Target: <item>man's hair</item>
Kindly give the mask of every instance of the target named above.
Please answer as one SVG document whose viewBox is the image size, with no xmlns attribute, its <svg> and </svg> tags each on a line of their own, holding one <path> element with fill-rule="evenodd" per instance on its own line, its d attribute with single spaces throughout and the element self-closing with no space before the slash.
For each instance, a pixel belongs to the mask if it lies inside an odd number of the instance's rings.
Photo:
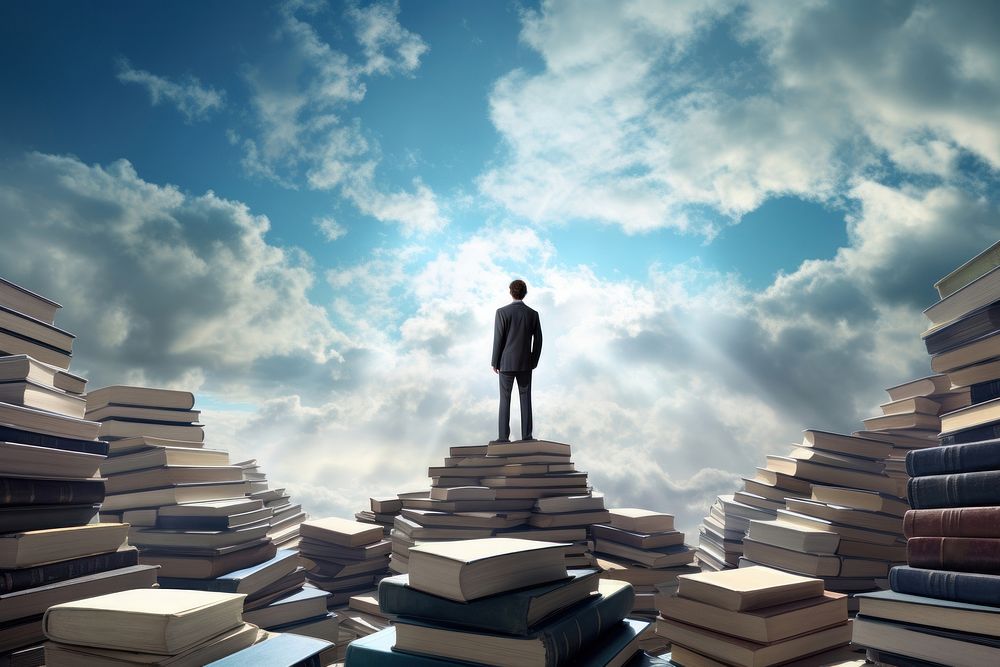
<svg viewBox="0 0 1000 667">
<path fill-rule="evenodd" d="M 527 293 L 527 285 L 523 280 L 517 279 L 510 283 L 509 289 L 511 295 L 514 299 L 521 300 L 524 298 Z"/>
</svg>

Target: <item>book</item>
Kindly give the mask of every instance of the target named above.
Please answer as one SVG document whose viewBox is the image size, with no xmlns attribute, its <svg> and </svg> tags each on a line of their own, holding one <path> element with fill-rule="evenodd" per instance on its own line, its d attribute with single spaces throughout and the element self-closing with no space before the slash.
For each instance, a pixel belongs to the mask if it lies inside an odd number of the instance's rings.
<svg viewBox="0 0 1000 667">
<path fill-rule="evenodd" d="M 777 518 L 790 523 L 837 533 L 843 540 L 865 542 L 883 545 L 893 545 L 899 540 L 899 531 L 886 532 L 842 524 L 826 519 L 796 512 L 787 510 L 777 510 Z"/>
<path fill-rule="evenodd" d="M 596 523 L 606 523 L 611 520 L 609 510 L 596 510 L 594 511 L 570 512 L 565 513 L 531 514 L 528 521 L 529 525 L 539 528 L 552 528 L 583 525 L 590 525 Z"/>
<path fill-rule="evenodd" d="M 525 636 L 531 633 L 533 628 L 549 616 L 589 597 L 598 587 L 598 571 L 593 569 L 568 570 L 570 578 L 486 597 L 470 602 L 456 602 L 417 590 L 408 585 L 408 575 L 399 575 L 383 579 L 378 585 L 378 606 L 382 613 L 421 619 L 430 622 L 500 634 Z"/>
<path fill-rule="evenodd" d="M 604 496 L 600 494 L 577 496 L 556 496 L 538 499 L 534 506 L 534 511 L 541 513 L 561 513 L 583 511 L 604 511 Z"/>
<path fill-rule="evenodd" d="M 928 308 L 924 310 L 924 314 L 930 321 L 932 326 L 937 326 L 954 320 L 978 308 L 993 302 L 1000 289 L 1000 267 L 996 267 L 950 294 Z"/>
<path fill-rule="evenodd" d="M 251 567 L 275 557 L 278 548 L 267 539 L 246 545 L 242 548 L 216 552 L 215 550 L 199 555 L 145 549 L 140 557 L 140 563 L 160 566 L 159 577 L 167 578 L 213 579 L 238 570 Z"/>
<path fill-rule="evenodd" d="M 947 377 L 952 384 L 958 387 L 969 387 L 979 383 L 988 382 L 1000 377 L 1000 359 L 996 360 L 991 360 L 953 370 L 948 372 Z"/>
<path fill-rule="evenodd" d="M 171 530 L 151 528 L 140 528 L 131 530 L 129 538 L 131 543 L 139 547 L 158 549 L 183 549 L 187 547 L 210 548 L 233 546 L 250 542 L 265 537 L 270 527 L 267 522 L 257 522 L 259 523 L 228 530 L 216 531 L 188 530 Z"/>
<path fill-rule="evenodd" d="M 973 311 L 966 315 L 943 326 L 933 328 L 923 333 L 922 338 L 925 344 L 928 354 L 934 355 L 966 345 L 1000 328 L 1000 304 L 993 303 Z"/>
<path fill-rule="evenodd" d="M 656 632 L 676 644 L 731 665 L 743 667 L 768 667 L 848 644 L 851 640 L 851 623 L 845 619 L 843 623 L 813 632 L 799 635 L 767 644 L 760 644 L 670 619 L 661 618 L 656 621 Z"/>
<path fill-rule="evenodd" d="M 389 627 L 384 630 L 352 641 L 347 650 L 347 663 L 352 667 L 438 667 L 457 664 L 452 661 L 393 650 L 396 643 L 396 627 Z M 572 664 L 576 667 L 622 667 L 627 664 L 631 667 L 636 667 L 630 662 L 639 649 L 639 637 L 651 627 L 648 622 L 627 619 L 608 629 L 602 637 L 602 642 L 592 642 L 580 653 L 575 656 Z"/>
<path fill-rule="evenodd" d="M 968 284 L 1000 265 L 1000 242 L 997 242 L 934 283 L 936 289 L 940 298 L 946 298 Z"/>
<path fill-rule="evenodd" d="M 780 473 L 823 484 L 856 488 L 891 494 L 895 493 L 897 486 L 895 480 L 883 475 L 859 472 L 844 468 L 822 465 L 786 457 L 767 455 L 767 462 L 768 468 Z"/>
<path fill-rule="evenodd" d="M 496 490 L 483 486 L 459 486 L 447 488 L 432 488 L 430 495 L 431 499 L 448 501 L 459 500 L 495 500 L 497 495 Z"/>
<path fill-rule="evenodd" d="M 158 516 L 162 518 L 194 519 L 199 518 L 218 518 L 239 515 L 264 509 L 264 502 L 258 499 L 242 497 L 236 498 L 185 503 L 181 505 L 169 505 L 158 508 Z"/>
<path fill-rule="evenodd" d="M 370 502 L 371 510 L 376 513 L 395 513 L 402 510 L 402 501 L 396 497 L 371 497 Z"/>
<path fill-rule="evenodd" d="M 887 429 L 916 429 L 939 430 L 940 418 L 936 415 L 915 413 L 895 414 L 871 417 L 863 420 L 865 428 L 872 431 Z"/>
<path fill-rule="evenodd" d="M 734 611 L 747 611 L 822 596 L 824 589 L 823 580 L 790 574 L 766 567 L 746 567 L 738 569 L 678 576 L 678 595 L 718 607 Z"/>
<path fill-rule="evenodd" d="M 19 312 L 0 303 L 0 329 L 27 340 L 53 348 L 71 355 L 75 336 L 72 334 L 53 325 Z"/>
<path fill-rule="evenodd" d="M 163 488 L 109 495 L 104 499 L 103 510 L 113 511 L 149 507 L 157 507 L 203 501 L 239 498 L 245 495 L 246 485 L 244 481 L 207 484 L 192 484 L 176 485 Z"/>
<path fill-rule="evenodd" d="M 925 397 L 950 391 L 951 385 L 946 375 L 938 374 L 917 379 L 886 389 L 890 399 L 894 401 L 917 397 Z"/>
<path fill-rule="evenodd" d="M 0 533 L 12 533 L 29 530 L 37 530 L 89 524 L 99 514 L 99 504 L 79 504 L 77 505 L 41 505 L 0 507 Z"/>
<path fill-rule="evenodd" d="M 106 473 L 106 493 L 115 494 L 185 484 L 237 482 L 243 481 L 243 473 L 239 467 L 219 465 L 207 466 L 168 465 L 154 468 L 118 473 L 113 475 Z"/>
<path fill-rule="evenodd" d="M 97 408 L 87 409 L 86 418 L 95 421 L 105 421 L 111 419 L 118 419 L 126 421 L 144 421 L 161 423 L 184 424 L 191 424 L 197 422 L 201 412 L 197 410 L 182 410 L 166 408 L 157 408 L 112 404 L 108 404 Z"/>
<path fill-rule="evenodd" d="M 940 445 L 946 445 L 963 444 L 980 441 L 1000 439 L 1000 422 L 996 423 L 953 432 L 942 432 L 939 436 L 939 441 Z"/>
<path fill-rule="evenodd" d="M 192 410 L 195 401 L 194 395 L 190 392 L 132 386 L 115 385 L 97 389 L 87 393 L 88 410 L 93 410 L 110 404 L 132 406 L 173 409 L 180 410 Z"/>
<path fill-rule="evenodd" d="M 117 592 L 55 605 L 46 610 L 43 622 L 46 635 L 52 641 L 85 646 L 164 654 L 176 654 L 198 645 L 214 636 L 242 625 L 243 595 L 214 592 L 161 589 L 142 589 Z"/>
<path fill-rule="evenodd" d="M 941 433 L 948 433 L 970 429 L 1000 421 L 1000 399 L 993 399 L 944 414 L 941 418 Z"/>
<path fill-rule="evenodd" d="M 169 515 L 155 516 L 157 510 L 133 510 L 125 513 L 124 520 L 134 526 L 140 525 L 153 526 L 169 530 L 192 530 L 221 531 L 239 528 L 267 520 L 273 529 L 278 523 L 272 508 L 262 507 L 256 510 L 242 513 L 217 516 Z M 154 516 L 152 521 L 144 524 L 136 523 L 129 515 L 138 512 L 152 512 Z"/>
<path fill-rule="evenodd" d="M 802 447 L 809 447 L 830 452 L 876 460 L 883 459 L 888 456 L 892 448 L 891 443 L 870 438 L 864 438 L 811 429 L 804 431 Z"/>
<path fill-rule="evenodd" d="M 45 447 L 6 442 L 0 442 L 0 468 L 6 475 L 18 475 L 33 476 L 43 472 L 46 477 L 88 478 L 96 476 L 105 457 L 101 455 L 69 450 L 55 450 Z"/>
<path fill-rule="evenodd" d="M 648 533 L 674 530 L 674 517 L 668 514 L 664 514 L 648 510 L 635 508 L 620 508 L 610 510 L 611 516 L 610 525 L 616 528 L 639 533 Z"/>
<path fill-rule="evenodd" d="M 296 570 L 299 565 L 299 557 L 295 551 L 283 549 L 277 551 L 275 556 L 265 561 L 209 579 L 201 578 L 184 578 L 159 576 L 160 587 L 167 588 L 197 590 L 232 593 L 240 593 L 251 595 L 263 589 Z"/>
<path fill-rule="evenodd" d="M 902 521 L 901 516 L 870 512 L 850 507 L 832 505 L 799 498 L 789 498 L 786 502 L 787 510 L 797 513 L 825 519 L 839 524 L 859 527 L 884 532 L 897 533 L 901 531 Z"/>
<path fill-rule="evenodd" d="M 486 455 L 491 456 L 499 456 L 503 457 L 515 455 L 552 454 L 567 456 L 571 455 L 571 446 L 567 444 L 542 440 L 535 440 L 527 441 L 521 440 L 508 443 L 488 443 Z"/>
<path fill-rule="evenodd" d="M 0 350 L 8 354 L 26 354 L 38 360 L 61 369 L 68 369 L 71 362 L 71 354 L 52 346 L 34 340 L 6 329 L 0 328 Z"/>
<path fill-rule="evenodd" d="M 203 448 L 203 442 L 194 442 L 141 435 L 108 441 L 108 451 L 116 457 L 123 454 L 135 453 L 153 448 L 162 447 L 184 448 L 191 450 Z"/>
<path fill-rule="evenodd" d="M 918 626 L 861 616 L 854 620 L 853 644 L 956 667 L 975 667 L 1000 663 L 1000 643 L 983 636 L 925 626 Z"/>
<path fill-rule="evenodd" d="M 1000 538 L 1000 507 L 988 506 L 986 507 L 965 507 L 909 510 L 904 517 L 903 532 L 907 538 L 920 537 Z"/>
<path fill-rule="evenodd" d="M 135 421 L 128 421 L 117 419 L 111 419 L 100 422 L 100 437 L 109 439 L 147 436 L 199 443 L 204 442 L 204 432 L 202 424 L 177 424 L 161 422 Z"/>
<path fill-rule="evenodd" d="M 565 544 L 504 538 L 488 538 L 456 542 L 426 543 L 410 549 L 409 560 L 410 587 L 452 600 L 465 602 L 519 588 L 555 581 L 566 577 Z"/>
<path fill-rule="evenodd" d="M 999 398 L 1000 398 L 1000 380 L 995 379 L 974 384 L 970 387 L 970 404 L 976 404 Z"/>
<path fill-rule="evenodd" d="M 42 410 L 77 419 L 84 419 L 85 400 L 78 396 L 53 387 L 49 387 L 31 380 L 15 381 L 0 382 L 0 401 L 11 404 Z"/>
<path fill-rule="evenodd" d="M 47 324 L 53 324 L 56 313 L 62 306 L 51 300 L 6 280 L 0 278 L 0 303 L 9 308 Z"/>
<path fill-rule="evenodd" d="M 652 549 L 641 549 L 605 539 L 595 539 L 594 551 L 627 559 L 633 562 L 652 568 L 662 568 L 686 565 L 692 562 L 694 558 L 694 550 L 683 544 Z"/>
<path fill-rule="evenodd" d="M 595 524 L 591 528 L 591 532 L 594 538 L 618 543 L 640 549 L 654 549 L 673 546 L 684 545 L 684 533 L 675 530 L 651 533 L 640 533 L 628 531 L 608 525 Z"/>
<path fill-rule="evenodd" d="M 935 447 L 908 452 L 906 459 L 906 471 L 912 477 L 993 470 L 1000 468 L 1000 439 L 986 441 Z"/>
<path fill-rule="evenodd" d="M 914 537 L 907 540 L 907 561 L 910 566 L 919 568 L 1000 574 L 1000 538 L 954 537 L 938 537 Z"/>
<path fill-rule="evenodd" d="M 875 474 L 884 473 L 885 467 L 884 461 L 867 459 L 805 447 L 797 447 L 789 453 L 787 457 L 822 465 Z"/>
<path fill-rule="evenodd" d="M 751 520 L 748 537 L 754 541 L 782 548 L 818 554 L 835 554 L 840 543 L 840 537 L 837 533 L 820 529 L 798 525 L 777 519 L 773 521 Z"/>
<path fill-rule="evenodd" d="M 156 583 L 156 567 L 138 565 L 88 575 L 0 595 L 0 624 L 15 620 L 43 614 L 47 608 L 55 604 L 91 596 L 110 591 L 132 589 L 148 589 Z"/>
<path fill-rule="evenodd" d="M 125 543 L 128 535 L 128 528 L 126 524 L 100 523 L 81 526 L 30 531 L 0 535 L 0 570 L 32 567 L 58 561 L 93 555 L 117 550 Z"/>
<path fill-rule="evenodd" d="M 725 629 L 725 634 L 763 644 L 775 642 L 843 623 L 848 619 L 847 595 L 826 591 L 820 596 L 754 610 L 737 612 L 678 596 L 665 597 L 660 607 L 660 612 L 665 618 L 712 630 Z"/>
<path fill-rule="evenodd" d="M 527 636 L 509 636 L 465 630 L 454 629 L 408 617 L 398 617 L 396 623 L 396 650 L 462 661 L 516 667 L 527 664 L 540 665 L 559 665 L 568 663 L 596 636 L 600 635 L 602 630 L 621 622 L 630 611 L 634 601 L 634 591 L 628 583 L 605 580 L 599 583 L 600 595 L 591 595 L 586 601 L 556 616 Z"/>
<path fill-rule="evenodd" d="M 175 655 L 168 655 L 97 648 L 48 642 L 45 645 L 45 659 L 47 667 L 107 667 L 112 664 L 121 667 L 199 667 L 233 654 L 262 641 L 268 635 L 252 624 L 245 623 L 238 627 L 215 636 L 203 643 Z"/>
<path fill-rule="evenodd" d="M 271 627 L 326 615 L 327 611 L 327 601 L 330 596 L 327 592 L 312 588 L 305 588 L 279 598 L 266 606 L 252 611 L 244 611 L 243 620 L 264 628 Z"/>
<path fill-rule="evenodd" d="M 893 591 L 906 594 L 976 604 L 995 605 L 1000 596 L 1000 576 L 989 574 L 955 572 L 917 568 L 906 566 L 895 566 L 890 572 L 890 585 Z"/>
<path fill-rule="evenodd" d="M 960 347 L 934 355 L 931 359 L 931 369 L 941 373 L 949 373 L 962 368 L 989 361 L 1000 355 L 1000 332 L 995 331 Z"/>
<path fill-rule="evenodd" d="M 941 410 L 941 404 L 934 400 L 924 397 L 915 397 L 886 403 L 880 405 L 883 415 L 909 414 L 916 413 L 935 415 L 939 414 Z"/>
<path fill-rule="evenodd" d="M 107 442 L 97 440 L 73 438 L 51 435 L 44 433 L 22 429 L 8 424 L 0 423 L 0 441 L 40 447 L 52 450 L 57 450 L 86 453 L 106 456 L 110 450 Z"/>
<path fill-rule="evenodd" d="M 102 472 L 106 475 L 114 475 L 122 473 L 165 466 L 229 466 L 229 455 L 225 450 L 163 446 L 153 448 L 117 456 L 105 462 L 102 466 Z"/>
<path fill-rule="evenodd" d="M 354 547 L 381 541 L 383 536 L 383 532 L 381 526 L 373 526 L 335 517 L 319 519 L 311 519 L 301 524 L 299 529 L 301 537 L 346 547 Z"/>
<path fill-rule="evenodd" d="M 892 495 L 863 490 L 821 485 L 812 485 L 811 500 L 825 504 L 852 508 L 865 511 L 896 516 L 903 516 L 910 507 L 906 502 Z"/>
<path fill-rule="evenodd" d="M 0 506 L 33 505 L 78 505 L 99 503 L 105 498 L 104 479 L 88 478 L 83 479 L 67 478 L 0 477 Z"/>
<path fill-rule="evenodd" d="M 911 478 L 908 482 L 908 498 L 913 509 L 925 509 L 945 507 L 981 506 L 1000 505 L 1000 470 L 985 471 L 916 477 Z"/>
<path fill-rule="evenodd" d="M 18 569 L 10 569 L 0 570 L 0 595 L 48 585 L 54 583 L 120 568 L 133 566 L 138 564 L 137 549 L 129 547 L 124 547 L 114 551 L 64 560 Z"/>
<path fill-rule="evenodd" d="M 208 667 L 245 667 L 251 665 L 268 665 L 274 667 L 322 667 L 321 654 L 332 646 L 331 642 L 316 638 L 297 634 L 281 633 L 218 660 L 208 663 Z"/>
<path fill-rule="evenodd" d="M 906 623 L 956 630 L 995 637 L 1000 637 L 1000 607 L 956 602 L 928 597 L 909 595 L 889 590 L 858 594 L 854 596 L 859 600 L 859 613 L 865 616 Z"/>
<path fill-rule="evenodd" d="M 747 538 L 743 543 L 743 555 L 749 560 L 774 566 L 780 569 L 810 576 L 823 577 L 884 577 L 888 575 L 890 564 L 881 560 L 858 558 L 832 554 L 823 554 L 805 553 L 773 546 Z"/>
<path fill-rule="evenodd" d="M 65 416 L 38 409 L 4 403 L 0 403 L 0 424 L 6 424 L 20 429 L 37 432 L 41 434 L 71 439 L 95 440 L 102 425 L 98 423 Z M 4 440 L 11 440 L 25 444 L 40 444 L 36 442 L 29 442 L 4 436 Z"/>
</svg>

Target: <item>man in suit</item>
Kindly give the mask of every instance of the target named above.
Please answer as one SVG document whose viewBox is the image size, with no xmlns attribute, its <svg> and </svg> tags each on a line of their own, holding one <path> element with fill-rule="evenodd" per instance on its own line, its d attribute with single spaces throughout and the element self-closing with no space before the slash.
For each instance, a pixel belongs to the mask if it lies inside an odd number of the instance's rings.
<svg viewBox="0 0 1000 667">
<path fill-rule="evenodd" d="M 542 344 L 542 334 L 538 313 L 522 302 L 528 290 L 525 281 L 517 279 L 510 283 L 509 289 L 513 302 L 496 310 L 492 362 L 493 371 L 499 375 L 500 398 L 499 417 L 499 436 L 495 442 L 510 442 L 510 405 L 513 386 L 516 379 L 520 399 L 522 440 L 532 440 L 531 376 L 539 361 Z"/>
</svg>

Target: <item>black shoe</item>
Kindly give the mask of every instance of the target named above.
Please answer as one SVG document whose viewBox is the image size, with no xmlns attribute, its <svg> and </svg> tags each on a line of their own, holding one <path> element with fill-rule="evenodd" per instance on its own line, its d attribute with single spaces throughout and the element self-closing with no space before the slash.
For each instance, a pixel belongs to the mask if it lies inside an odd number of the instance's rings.
<svg viewBox="0 0 1000 667">
<path fill-rule="evenodd" d="M 508 439 L 496 439 L 498 440 L 493 440 L 488 443 L 489 444 L 509 444 L 512 442 Z"/>
</svg>

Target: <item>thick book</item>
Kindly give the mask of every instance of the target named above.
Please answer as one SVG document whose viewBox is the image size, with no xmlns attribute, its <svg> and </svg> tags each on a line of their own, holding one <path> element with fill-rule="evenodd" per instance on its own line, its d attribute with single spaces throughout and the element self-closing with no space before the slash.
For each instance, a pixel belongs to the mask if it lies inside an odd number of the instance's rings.
<svg viewBox="0 0 1000 667">
<path fill-rule="evenodd" d="M 103 510 L 111 512 L 131 509 L 155 507 L 213 500 L 220 500 L 244 497 L 246 490 L 246 483 L 242 481 L 210 484 L 189 484 L 168 486 L 164 488 L 108 495 L 104 500 Z"/>
<path fill-rule="evenodd" d="M 59 582 L 138 564 L 138 551 L 131 547 L 124 547 L 119 550 L 49 563 L 20 569 L 0 569 L 0 595 L 40 587 Z"/>
<path fill-rule="evenodd" d="M 198 555 L 189 553 L 149 550 L 144 550 L 140 558 L 140 563 L 159 566 L 159 577 L 166 578 L 201 579 L 210 580 L 238 570 L 249 568 L 275 557 L 278 548 L 269 540 L 263 540 L 219 553 L 206 553 Z"/>
<path fill-rule="evenodd" d="M 950 390 L 951 384 L 943 373 L 913 380 L 890 388 L 886 390 L 891 400 L 895 401 L 908 398 L 923 397 L 944 393 Z"/>
<path fill-rule="evenodd" d="M 649 510 L 634 508 L 618 508 L 610 510 L 610 525 L 618 529 L 640 533 L 650 533 L 674 530 L 674 516 Z"/>
<path fill-rule="evenodd" d="M 118 419 L 111 419 L 96 423 L 100 424 L 100 437 L 108 439 L 125 438 L 148 436 L 194 443 L 202 443 L 204 439 L 204 430 L 202 424 L 177 424 L 161 422 L 129 421 Z"/>
<path fill-rule="evenodd" d="M 901 593 L 974 604 L 995 605 L 1000 596 L 1000 575 L 957 572 L 916 568 L 905 566 L 896 566 L 890 572 L 890 585 L 892 590 Z"/>
<path fill-rule="evenodd" d="M 336 517 L 330 517 L 321 519 L 314 519 L 304 522 L 300 527 L 300 534 L 303 538 L 307 538 L 340 546 L 353 547 L 379 542 L 383 537 L 383 529 L 379 526 L 374 526 Z"/>
<path fill-rule="evenodd" d="M 0 421 L 0 441 L 29 445 L 51 449 L 89 453 L 103 456 L 107 456 L 109 449 L 108 443 L 104 441 L 54 435 L 19 427 L 8 422 Z"/>
<path fill-rule="evenodd" d="M 717 572 L 705 572 L 678 576 L 678 595 L 733 611 L 746 611 L 822 596 L 824 589 L 823 580 L 790 574 L 766 567 L 757 566 Z"/>
<path fill-rule="evenodd" d="M 83 504 L 79 505 L 41 505 L 0 507 L 0 534 L 42 529 L 84 525 L 90 523 L 99 513 L 100 506 L 96 504 Z"/>
<path fill-rule="evenodd" d="M 976 404 L 981 403 L 998 398 L 1000 398 L 1000 380 L 995 379 L 974 384 L 970 388 L 970 400 L 971 404 Z"/>
<path fill-rule="evenodd" d="M 1000 506 L 988 506 L 986 507 L 965 507 L 909 510 L 904 517 L 903 531 L 906 538 L 924 537 L 1000 538 Z"/>
<path fill-rule="evenodd" d="M 963 444 L 996 439 L 1000 439 L 1000 422 L 967 429 L 946 433 L 941 433 L 939 439 L 940 445 L 950 445 Z"/>
<path fill-rule="evenodd" d="M 594 551 L 625 559 L 655 569 L 665 568 L 686 565 L 692 562 L 694 558 L 694 550 L 683 544 L 652 549 L 642 549 L 630 546 L 613 541 L 597 538 L 594 542 Z"/>
<path fill-rule="evenodd" d="M 0 350 L 10 354 L 26 354 L 43 362 L 57 367 L 61 369 L 68 369 L 73 355 L 67 352 L 4 328 L 0 328 Z"/>
<path fill-rule="evenodd" d="M 143 548 L 183 550 L 190 547 L 199 548 L 214 548 L 240 545 L 266 537 L 270 526 L 266 521 L 229 530 L 213 531 L 191 530 L 171 530 L 151 528 L 133 529 L 130 535 L 130 542 Z"/>
<path fill-rule="evenodd" d="M 589 597 L 598 587 L 598 571 L 591 569 L 570 570 L 568 579 L 491 596 L 466 603 L 452 601 L 411 588 L 408 584 L 408 575 L 399 575 L 381 580 L 378 589 L 378 603 L 382 613 L 422 619 L 427 621 L 503 634 L 524 636 L 531 633 L 534 627 L 548 616 Z"/>
<path fill-rule="evenodd" d="M 457 629 L 408 617 L 399 617 L 396 621 L 396 650 L 457 660 L 498 665 L 563 665 L 569 663 L 605 630 L 621 622 L 632 609 L 635 597 L 632 586 L 624 582 L 601 581 L 599 593 L 562 614 L 558 615 L 527 636 L 507 636 Z"/>
<path fill-rule="evenodd" d="M 1000 398 L 968 406 L 945 414 L 941 416 L 941 433 L 951 433 L 979 427 L 1000 421 Z"/>
<path fill-rule="evenodd" d="M 958 267 L 933 284 L 936 289 L 940 298 L 944 299 L 990 271 L 1000 265 L 1000 241 L 998 241 Z"/>
<path fill-rule="evenodd" d="M 329 593 L 315 588 L 304 588 L 295 592 L 283 596 L 271 602 L 267 605 L 251 611 L 244 611 L 243 617 L 244 621 L 253 623 L 262 628 L 268 628 L 327 615 Z M 376 605 L 375 614 L 381 614 Z"/>
<path fill-rule="evenodd" d="M 1000 267 L 995 267 L 988 272 L 965 285 L 925 310 L 924 314 L 930 321 L 932 326 L 937 326 L 957 319 L 970 312 L 988 304 L 996 300 L 996 296 L 1000 291 Z"/>
<path fill-rule="evenodd" d="M 111 419 L 119 419 L 129 421 L 144 421 L 160 423 L 185 424 L 191 424 L 198 421 L 200 414 L 200 410 L 182 410 L 113 404 L 109 404 L 93 409 L 87 409 L 86 418 L 95 421 L 105 421 Z"/>
<path fill-rule="evenodd" d="M 60 438 L 90 440 L 96 439 L 101 428 L 100 423 L 65 416 L 38 409 L 4 403 L 0 403 L 0 424 L 6 424 L 23 430 L 40 432 L 39 433 Z M 4 437 L 4 440 L 26 444 L 40 444 L 36 442 L 27 442 L 14 438 Z"/>
<path fill-rule="evenodd" d="M 86 405 L 86 401 L 81 397 L 50 386 L 46 386 L 32 380 L 0 382 L 0 401 L 25 407 L 42 410 L 76 419 L 83 419 Z"/>
<path fill-rule="evenodd" d="M 0 302 L 6 307 L 50 325 L 53 324 L 56 313 L 62 306 L 54 301 L 4 279 L 0 277 Z"/>
<path fill-rule="evenodd" d="M 815 554 L 835 554 L 840 543 L 840 537 L 837 533 L 817 528 L 802 526 L 778 519 L 771 521 L 751 520 L 747 537 L 754 541 L 778 547 Z"/>
<path fill-rule="evenodd" d="M 591 529 L 592 534 L 594 538 L 618 543 L 640 549 L 653 549 L 673 546 L 684 545 L 684 533 L 675 530 L 651 533 L 644 533 L 628 531 L 608 525 L 594 524 Z"/>
<path fill-rule="evenodd" d="M 865 616 L 906 623 L 936 627 L 996 637 L 1000 637 L 1000 607 L 957 602 L 922 596 L 909 595 L 889 590 L 862 593 L 855 596 L 859 601 L 859 613 Z"/>
<path fill-rule="evenodd" d="M 160 446 L 114 457 L 105 462 L 102 468 L 103 475 L 111 475 L 165 466 L 229 466 L 229 456 L 227 451 L 203 448 L 179 447 Z"/>
<path fill-rule="evenodd" d="M 215 483 L 244 481 L 242 470 L 238 466 L 218 465 L 168 465 L 142 470 L 130 471 L 112 475 L 102 470 L 107 477 L 106 492 L 112 494 L 158 488 L 180 484 Z"/>
<path fill-rule="evenodd" d="M 1000 303 L 993 303 L 976 310 L 961 318 L 941 327 L 936 327 L 922 334 L 922 338 L 925 344 L 928 354 L 935 355 L 965 345 L 1000 328 Z"/>
<path fill-rule="evenodd" d="M 986 506 L 1000 505 L 1000 470 L 985 471 L 918 477 L 911 478 L 908 482 L 908 498 L 913 509 L 926 509 L 947 507 Z"/>
<path fill-rule="evenodd" d="M 468 663 L 398 651 L 394 649 L 396 642 L 396 627 L 390 627 L 371 635 L 357 639 L 348 646 L 345 664 L 349 667 L 445 667 L 449 665 L 470 665 Z M 630 661 L 639 651 L 639 638 L 651 627 L 648 622 L 626 619 L 620 623 L 608 628 L 601 637 L 601 641 L 591 642 L 575 656 L 572 665 L 576 667 L 635 667 Z"/>
<path fill-rule="evenodd" d="M 738 612 L 677 596 L 666 597 L 659 605 L 661 614 L 666 618 L 712 630 L 725 629 L 726 634 L 762 644 L 779 641 L 801 634 L 844 623 L 848 617 L 847 595 L 827 591 L 821 596 L 755 610 Z"/>
<path fill-rule="evenodd" d="M 105 497 L 104 479 L 96 478 L 79 479 L 67 478 L 48 479 L 25 477 L 0 477 L 0 506 L 45 505 L 79 505 L 100 503 Z"/>
<path fill-rule="evenodd" d="M 44 385 L 51 386 L 79 395 L 85 391 L 87 380 L 62 369 L 39 361 L 25 354 L 0 356 L 0 381 L 31 380 Z"/>
<path fill-rule="evenodd" d="M 1000 538 L 940 537 L 914 537 L 907 540 L 907 562 L 910 567 L 968 572 L 1000 574 Z"/>
<path fill-rule="evenodd" d="M 912 477 L 993 470 L 1000 469 L 1000 439 L 986 441 L 926 448 L 909 451 L 906 456 L 906 471 Z"/>
<path fill-rule="evenodd" d="M 83 478 L 93 477 L 97 475 L 100 467 L 106 459 L 101 455 L 75 451 L 59 450 L 44 447 L 0 441 L 0 469 L 7 475 Z"/>
<path fill-rule="evenodd" d="M 891 443 L 870 438 L 858 437 L 811 429 L 804 431 L 802 446 L 826 451 L 841 454 L 877 460 L 883 459 L 888 456 L 892 448 Z"/>
<path fill-rule="evenodd" d="M 860 558 L 838 555 L 805 553 L 758 542 L 748 538 L 743 541 L 743 555 L 748 559 L 755 562 L 772 565 L 783 570 L 794 572 L 809 576 L 824 577 L 885 577 L 888 573 L 891 564 L 881 560 Z"/>
<path fill-rule="evenodd" d="M 47 610 L 43 621 L 46 637 L 56 642 L 122 650 L 166 654 L 177 654 L 198 645 L 214 636 L 242 625 L 243 595 L 213 592 L 160 589 L 139 589 L 108 594 L 56 605 Z"/>
<path fill-rule="evenodd" d="M 88 410 L 92 410 L 111 404 L 186 410 L 192 409 L 195 401 L 194 396 L 191 392 L 141 387 L 116 385 L 97 389 L 87 393 Z"/>
<path fill-rule="evenodd" d="M 323 663 L 320 654 L 333 646 L 331 642 L 311 637 L 287 633 L 282 633 L 270 637 L 265 640 L 213 662 L 207 663 L 207 667 L 247 667 L 251 665 L 267 665 L 273 667 L 322 667 Z"/>
<path fill-rule="evenodd" d="M 853 641 L 855 645 L 876 649 L 954 667 L 978 667 L 1000 664 L 1000 640 L 991 637 L 928 626 L 888 621 L 859 615 L 854 622 Z"/>
<path fill-rule="evenodd" d="M 246 594 L 251 595 L 295 571 L 299 564 L 298 554 L 292 550 L 279 550 L 271 559 L 240 570 L 233 571 L 213 579 L 176 578 L 160 576 L 159 582 L 162 588 L 184 589 Z"/>
<path fill-rule="evenodd" d="M 409 560 L 410 585 L 416 589 L 450 599 L 465 602 L 519 588 L 565 579 L 566 575 L 565 555 L 567 544 L 504 538 L 487 538 L 454 542 L 426 543 L 410 549 Z"/>
<path fill-rule="evenodd" d="M 120 548 L 126 542 L 129 525 L 116 523 L 98 523 L 81 526 L 30 531 L 0 535 L 0 570 L 33 567 L 53 562 L 114 551 Z"/>
<path fill-rule="evenodd" d="M 1000 332 L 994 331 L 987 335 L 960 347 L 939 353 L 931 358 L 931 369 L 941 373 L 950 373 L 954 371 L 988 361 L 1000 356 Z"/>
</svg>

